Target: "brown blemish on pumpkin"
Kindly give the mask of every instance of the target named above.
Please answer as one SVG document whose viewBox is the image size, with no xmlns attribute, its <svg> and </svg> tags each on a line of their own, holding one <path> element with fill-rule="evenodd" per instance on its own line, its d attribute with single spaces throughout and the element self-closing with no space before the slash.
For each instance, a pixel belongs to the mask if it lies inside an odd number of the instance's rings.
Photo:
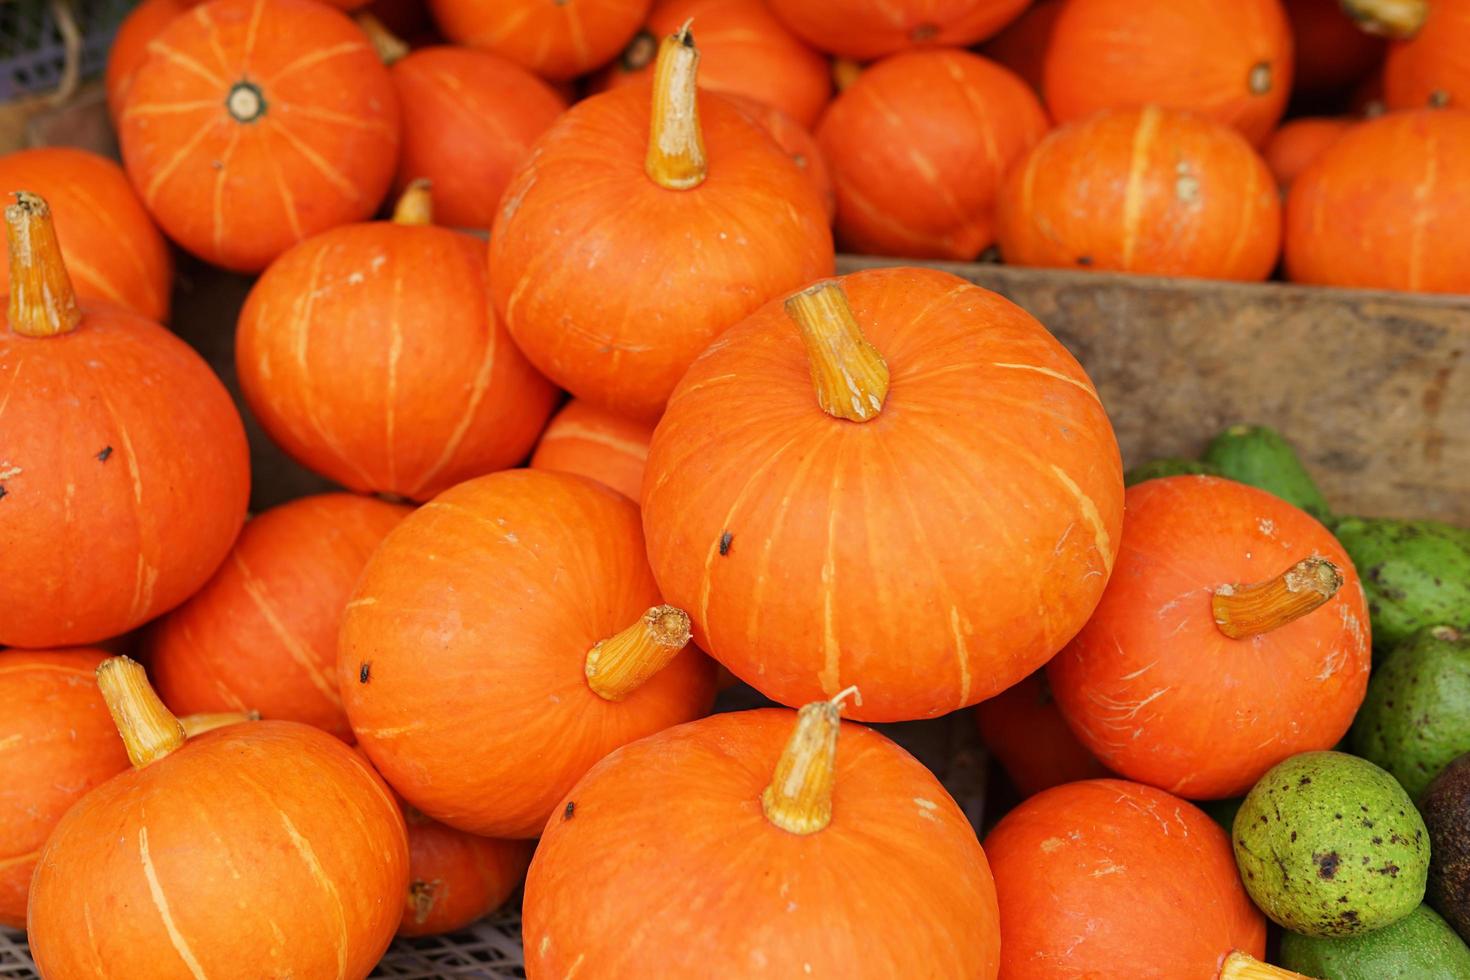
<svg viewBox="0 0 1470 980">
<path fill-rule="evenodd" d="M 1340 855 L 1335 851 L 1324 854 L 1319 853 L 1312 856 L 1318 867 L 1317 876 L 1324 880 L 1330 880 L 1334 878 L 1340 862 Z"/>
<path fill-rule="evenodd" d="M 626 72 L 636 72 L 649 66 L 655 59 L 658 48 L 658 40 L 650 31 L 642 30 L 626 45 L 620 59 L 620 65 Z"/>
<path fill-rule="evenodd" d="M 1441 108 L 1447 106 L 1450 101 L 1450 96 L 1445 90 L 1437 89 L 1431 92 L 1428 101 L 1428 105 L 1433 108 Z"/>
<path fill-rule="evenodd" d="M 359 675 L 359 684 L 369 684 L 371 668 L 371 663 L 365 661 L 360 664 Z"/>
<path fill-rule="evenodd" d="M 928 23 L 924 23 L 914 27 L 910 33 L 910 40 L 916 43 L 921 43 L 932 39 L 940 33 L 940 29 L 938 25 Z"/>
<path fill-rule="evenodd" d="M 1094 261 L 1093 257 L 1090 255 L 1081 255 L 1076 258 L 1076 264 L 1080 266 L 1091 266 Z"/>
<path fill-rule="evenodd" d="M 1272 64 L 1268 61 L 1262 61 L 1251 67 L 1248 77 L 1248 86 L 1251 93 L 1255 95 L 1264 95 L 1270 92 L 1272 88 Z"/>
<path fill-rule="evenodd" d="M 8 491 L 6 487 L 2 484 L 0 484 L 0 499 L 2 499 L 8 495 Z"/>
<path fill-rule="evenodd" d="M 99 461 L 104 463 L 108 461 L 113 452 L 113 448 L 111 446 L 107 446 L 95 455 Z"/>
<path fill-rule="evenodd" d="M 437 879 L 433 881 L 414 880 L 409 885 L 409 902 L 414 911 L 414 922 L 420 926 L 426 921 L 436 902 L 439 889 L 442 882 Z"/>
<path fill-rule="evenodd" d="M 568 801 L 562 815 L 562 820 L 566 821 L 574 818 L 576 805 L 574 801 Z"/>
<path fill-rule="evenodd" d="M 722 533 L 719 544 L 719 553 L 722 557 L 727 555 L 733 539 L 733 533 L 726 531 Z"/>
</svg>

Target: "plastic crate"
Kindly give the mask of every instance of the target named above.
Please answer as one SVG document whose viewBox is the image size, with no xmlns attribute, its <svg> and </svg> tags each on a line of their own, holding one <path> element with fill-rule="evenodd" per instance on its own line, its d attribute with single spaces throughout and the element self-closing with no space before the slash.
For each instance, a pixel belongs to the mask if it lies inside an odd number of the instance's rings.
<svg viewBox="0 0 1470 980">
<path fill-rule="evenodd" d="M 55 91 L 62 85 L 67 60 L 66 47 L 58 25 L 53 0 L 0 0 L 0 103 Z M 119 24 L 137 0 L 68 0 L 81 40 L 79 78 L 83 79 L 98 75 L 104 70 L 108 51 Z"/>
</svg>

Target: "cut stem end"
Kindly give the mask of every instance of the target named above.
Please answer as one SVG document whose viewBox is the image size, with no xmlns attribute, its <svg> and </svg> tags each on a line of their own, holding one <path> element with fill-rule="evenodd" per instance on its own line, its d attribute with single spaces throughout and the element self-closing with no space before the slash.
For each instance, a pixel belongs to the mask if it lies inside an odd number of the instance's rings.
<svg viewBox="0 0 1470 980">
<path fill-rule="evenodd" d="M 785 300 L 785 311 L 799 328 L 807 351 L 809 368 L 818 403 L 828 415 L 855 422 L 864 422 L 876 417 L 882 410 L 890 382 L 889 369 L 882 355 L 869 344 L 856 320 L 840 280 L 822 280 Z"/>
<path fill-rule="evenodd" d="M 613 636 L 594 645 L 586 656 L 585 671 L 588 685 L 594 693 L 608 701 L 621 701 L 670 663 L 691 640 L 691 623 L 688 614 L 672 605 L 653 606 L 635 623 Z"/>
<path fill-rule="evenodd" d="M 1327 559 L 1315 556 L 1299 562 L 1275 578 L 1264 582 L 1241 586 L 1222 586 L 1212 596 L 1212 610 L 1219 631 L 1232 639 L 1241 639 L 1278 629 L 1306 615 L 1329 601 L 1345 582 L 1341 571 Z"/>
<path fill-rule="evenodd" d="M 433 206 L 431 181 L 426 178 L 417 178 L 409 183 L 396 203 L 392 218 L 393 223 L 401 225 L 422 226 L 433 225 Z"/>
<path fill-rule="evenodd" d="M 1428 16 L 1429 0 L 1341 0 L 1342 9 L 1366 32 L 1400 40 L 1411 38 L 1422 28 Z"/>
<path fill-rule="evenodd" d="M 1265 963 L 1240 950 L 1234 950 L 1226 956 L 1219 975 L 1219 980 L 1310 980 L 1303 975 L 1272 964 Z"/>
<path fill-rule="evenodd" d="M 663 40 L 660 46 L 654 73 L 649 145 L 645 165 L 646 174 L 659 186 L 672 190 L 686 190 L 698 186 L 707 177 L 707 163 L 698 112 L 697 87 L 697 70 L 700 56 L 687 22 L 679 31 Z"/>
<path fill-rule="evenodd" d="M 352 17 L 367 37 L 383 64 L 390 66 L 410 53 L 410 46 L 395 34 L 374 15 L 366 11 L 360 11 Z"/>
<path fill-rule="evenodd" d="M 849 688 L 830 700 L 809 703 L 799 710 L 795 729 L 777 762 L 771 782 L 762 793 L 761 802 L 764 815 L 776 827 L 796 835 L 807 835 L 819 832 L 830 825 L 835 774 L 835 761 L 842 703 L 848 696 L 857 694 L 856 688 Z"/>
<path fill-rule="evenodd" d="M 64 263 L 49 206 L 41 196 L 25 191 L 17 191 L 14 203 L 5 209 L 9 251 L 10 295 L 8 314 L 10 326 L 15 333 L 32 338 L 50 337 L 69 332 L 80 323 L 81 314 L 70 278 Z"/>
<path fill-rule="evenodd" d="M 110 657 L 99 665 L 96 672 L 98 685 L 134 767 L 142 768 L 174 752 L 184 744 L 186 737 L 184 726 L 167 708 L 152 689 L 142 666 L 127 656 Z"/>
</svg>

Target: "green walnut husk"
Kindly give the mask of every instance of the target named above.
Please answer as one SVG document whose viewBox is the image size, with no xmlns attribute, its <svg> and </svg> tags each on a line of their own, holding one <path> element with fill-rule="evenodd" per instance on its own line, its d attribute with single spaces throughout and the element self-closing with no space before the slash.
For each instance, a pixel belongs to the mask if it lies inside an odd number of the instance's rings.
<svg viewBox="0 0 1470 980">
<path fill-rule="evenodd" d="M 1349 517 L 1339 520 L 1333 529 L 1359 574 L 1368 600 L 1374 645 L 1380 649 L 1392 648 L 1428 626 L 1447 626 L 1470 633 L 1470 530 L 1434 521 L 1412 521 Z"/>
<path fill-rule="evenodd" d="M 1221 476 L 1265 490 L 1308 512 L 1319 520 L 1331 520 L 1331 510 L 1326 499 L 1306 469 L 1293 446 L 1278 432 L 1266 426 L 1234 425 L 1224 430 L 1212 440 L 1202 456 L 1204 462 L 1214 465 Z"/>
<path fill-rule="evenodd" d="M 1426 905 L 1421 904 L 1407 916 L 1388 926 L 1357 936 L 1334 939 L 1308 937 L 1288 932 L 1283 934 L 1280 947 L 1279 965 L 1307 976 L 1324 980 L 1465 980 L 1470 977 L 1470 950 L 1443 918 Z"/>
</svg>

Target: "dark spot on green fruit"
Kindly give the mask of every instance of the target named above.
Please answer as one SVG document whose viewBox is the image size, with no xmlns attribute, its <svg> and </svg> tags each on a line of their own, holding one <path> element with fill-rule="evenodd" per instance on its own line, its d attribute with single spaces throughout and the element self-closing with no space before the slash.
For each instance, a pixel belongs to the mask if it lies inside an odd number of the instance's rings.
<svg viewBox="0 0 1470 980">
<path fill-rule="evenodd" d="M 1319 853 L 1313 855 L 1313 859 L 1318 868 L 1318 877 L 1324 880 L 1329 880 L 1335 877 L 1340 861 L 1340 857 L 1336 850 L 1325 854 Z"/>
</svg>

